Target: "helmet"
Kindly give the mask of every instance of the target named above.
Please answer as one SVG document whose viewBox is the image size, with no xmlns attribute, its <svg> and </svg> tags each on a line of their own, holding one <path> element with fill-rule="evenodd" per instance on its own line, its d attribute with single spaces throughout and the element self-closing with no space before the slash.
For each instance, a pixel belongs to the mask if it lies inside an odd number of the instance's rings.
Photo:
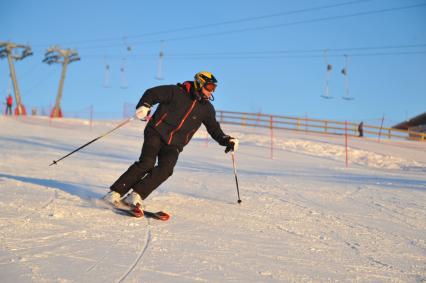
<svg viewBox="0 0 426 283">
<path fill-rule="evenodd" d="M 207 84 L 210 83 L 216 84 L 217 82 L 216 78 L 214 77 L 212 73 L 206 71 L 202 71 L 194 75 L 195 88 L 198 90 L 199 90 Z"/>
</svg>

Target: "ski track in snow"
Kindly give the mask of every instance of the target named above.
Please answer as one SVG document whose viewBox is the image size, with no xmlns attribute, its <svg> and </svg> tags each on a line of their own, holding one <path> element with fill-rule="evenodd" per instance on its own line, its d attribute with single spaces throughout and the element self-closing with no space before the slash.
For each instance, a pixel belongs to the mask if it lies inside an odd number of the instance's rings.
<svg viewBox="0 0 426 283">
<path fill-rule="evenodd" d="M 145 244 L 143 246 L 139 254 L 129 268 L 129 269 L 116 281 L 120 283 L 124 281 L 132 272 L 141 261 L 147 250 L 151 242 L 151 227 L 150 220 L 148 219 L 146 219 L 147 224 Z"/>
<path fill-rule="evenodd" d="M 242 205 L 236 204 L 236 187 L 229 155 L 223 155 L 223 149 L 205 140 L 206 132 L 202 129 L 182 154 L 173 176 L 148 198 L 146 204 L 150 210 L 164 210 L 172 213 L 172 218 L 166 222 L 126 217 L 99 206 L 96 199 L 106 193 L 108 187 L 137 157 L 140 151 L 142 130 L 137 122 L 133 123 L 52 167 L 46 166 L 54 160 L 116 125 L 112 122 L 95 122 L 92 132 L 83 121 L 68 119 L 54 121 L 52 128 L 44 118 L 8 119 L 0 117 L 0 141 L 4 146 L 0 150 L 3 159 L 14 161 L 0 163 L 0 277 L 2 282 L 279 282 L 426 282 L 426 177 L 426 144 L 384 141 L 380 144 L 371 139 L 350 139 L 350 168 L 345 169 L 342 137 L 297 133 L 289 131 L 276 132 L 274 159 L 269 159 L 269 131 L 224 126 L 226 132 L 240 139 L 240 152 L 236 153 Z"/>
<path fill-rule="evenodd" d="M 151 225 L 151 220 L 147 218 L 139 219 L 134 219 L 129 217 L 129 219 L 132 219 L 135 223 L 139 222 L 144 221 L 146 222 L 145 237 L 139 253 L 135 258 L 133 262 L 129 265 L 127 269 L 115 282 L 122 283 L 120 282 L 125 282 L 126 278 L 133 272 L 142 261 L 144 256 L 150 245 L 152 240 L 151 231 L 152 230 Z M 105 254 L 101 259 L 97 261 L 86 270 L 87 273 L 93 270 L 103 262 L 105 258 L 112 254 L 112 250 L 107 250 Z M 91 200 L 90 203 L 99 208 L 114 211 L 114 209 L 108 207 L 100 200 Z M 117 246 L 120 239 L 118 239 L 111 249 Z"/>
<path fill-rule="evenodd" d="M 120 239 L 117 239 L 113 244 L 111 248 L 111 249 L 106 250 L 103 256 L 93 264 L 89 266 L 86 270 L 86 273 L 91 272 L 91 271 L 96 269 L 107 257 L 113 254 L 113 252 L 112 250 L 117 246 L 120 241 Z"/>
</svg>

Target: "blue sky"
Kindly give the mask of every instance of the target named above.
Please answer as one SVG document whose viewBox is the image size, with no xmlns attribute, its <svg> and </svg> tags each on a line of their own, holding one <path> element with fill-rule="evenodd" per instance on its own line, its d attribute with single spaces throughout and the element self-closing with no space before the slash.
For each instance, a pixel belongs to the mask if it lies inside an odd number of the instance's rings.
<svg viewBox="0 0 426 283">
<path fill-rule="evenodd" d="M 0 40 L 31 45 L 34 55 L 14 63 L 25 107 L 46 107 L 54 103 L 59 82 L 61 66 L 42 63 L 46 49 L 54 44 L 77 50 L 82 60 L 69 65 L 61 107 L 65 113 L 83 113 L 92 104 L 97 118 L 120 117 L 124 103 L 136 104 L 146 88 L 162 84 L 173 84 L 191 79 L 195 73 L 201 70 L 211 71 L 219 81 L 214 103 L 217 109 L 354 121 L 363 121 L 370 124 L 378 124 L 383 114 L 388 125 L 414 116 L 426 111 L 426 0 L 312 0 L 290 1 L 282 0 L 260 1 L 101 1 L 2 1 L 0 12 Z M 0 96 L 5 99 L 9 81 L 7 59 L 0 60 Z M 323 50 L 328 50 L 328 63 L 334 66 L 329 79 L 329 90 L 334 99 L 324 99 L 326 66 Z M 341 70 L 345 64 L 345 54 L 348 58 L 348 90 L 354 100 L 348 101 L 341 98 L 345 95 L 345 82 Z M 157 79 L 160 48 L 165 52 L 162 67 L 163 80 Z M 110 67 L 108 88 L 104 87 L 107 63 Z M 124 82 L 120 69 L 123 65 L 124 71 Z"/>
</svg>

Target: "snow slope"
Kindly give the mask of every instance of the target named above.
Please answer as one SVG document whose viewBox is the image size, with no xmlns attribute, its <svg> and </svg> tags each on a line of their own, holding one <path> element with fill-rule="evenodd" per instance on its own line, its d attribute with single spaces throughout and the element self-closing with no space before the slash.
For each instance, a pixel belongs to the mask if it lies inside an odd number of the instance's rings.
<svg viewBox="0 0 426 283">
<path fill-rule="evenodd" d="M 166 210 L 173 216 L 168 222 L 127 217 L 102 207 L 96 199 L 106 193 L 110 184 L 138 157 L 143 139 L 143 122 L 134 121 L 54 166 L 47 166 L 54 160 L 114 127 L 119 121 L 97 121 L 91 131 L 85 121 L 68 119 L 51 122 L 47 119 L 30 117 L 20 119 L 0 117 L 0 282 L 332 282 L 426 282 L 426 144 L 404 141 L 373 140 L 353 138 L 349 140 L 349 168 L 345 168 L 344 139 L 339 136 L 328 136 L 288 131 L 275 131 L 274 159 L 270 159 L 269 132 L 264 130 L 223 125 L 224 131 L 241 139 L 241 145 L 236 157 L 242 202 L 238 206 L 231 160 L 213 140 L 206 141 L 206 131 L 200 130 L 181 155 L 173 176 L 148 198 L 145 204 L 149 210 Z"/>
</svg>

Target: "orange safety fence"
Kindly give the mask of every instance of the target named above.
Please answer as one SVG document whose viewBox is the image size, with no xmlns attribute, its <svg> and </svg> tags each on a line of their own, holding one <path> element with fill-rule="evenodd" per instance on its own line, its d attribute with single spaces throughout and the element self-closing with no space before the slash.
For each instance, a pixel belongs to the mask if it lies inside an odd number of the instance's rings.
<svg viewBox="0 0 426 283">
<path fill-rule="evenodd" d="M 292 117 L 288 116 L 272 115 L 257 113 L 242 112 L 224 111 L 220 110 L 216 112 L 217 118 L 220 123 L 244 126 L 268 128 L 282 130 L 290 130 L 329 134 L 345 135 L 345 122 L 333 120 L 327 120 L 308 118 Z M 363 127 L 363 135 L 372 138 L 385 138 L 390 139 L 426 141 L 426 134 L 424 133 L 396 129 L 364 124 Z M 359 136 L 358 127 L 358 123 L 347 122 L 347 134 L 353 136 Z"/>
</svg>

